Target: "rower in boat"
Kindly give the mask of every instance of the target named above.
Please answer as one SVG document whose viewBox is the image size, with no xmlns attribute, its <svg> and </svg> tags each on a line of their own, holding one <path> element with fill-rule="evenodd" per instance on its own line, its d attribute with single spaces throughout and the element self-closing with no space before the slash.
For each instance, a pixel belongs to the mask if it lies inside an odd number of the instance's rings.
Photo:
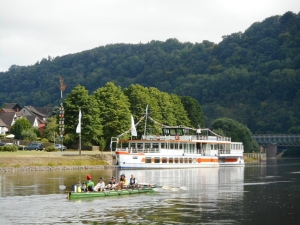
<svg viewBox="0 0 300 225">
<path fill-rule="evenodd" d="M 138 182 L 134 175 L 135 174 L 131 174 L 131 177 L 129 181 L 129 186 L 127 187 L 132 188 L 138 188 L 139 187 Z"/>
<path fill-rule="evenodd" d="M 120 178 L 119 182 L 116 187 L 116 190 L 121 190 L 127 187 L 128 185 L 125 175 L 126 174 L 122 174 Z"/>
<path fill-rule="evenodd" d="M 116 188 L 116 178 L 113 176 L 110 181 L 106 187 L 106 189 L 112 190 Z"/>
<path fill-rule="evenodd" d="M 99 182 L 95 187 L 95 191 L 104 191 L 105 189 L 105 185 L 104 178 L 101 177 L 99 180 Z"/>
<path fill-rule="evenodd" d="M 94 191 L 94 182 L 90 179 L 92 179 L 92 176 L 91 175 L 87 175 L 87 182 L 86 180 L 83 184 L 82 190 L 85 191 Z"/>
</svg>

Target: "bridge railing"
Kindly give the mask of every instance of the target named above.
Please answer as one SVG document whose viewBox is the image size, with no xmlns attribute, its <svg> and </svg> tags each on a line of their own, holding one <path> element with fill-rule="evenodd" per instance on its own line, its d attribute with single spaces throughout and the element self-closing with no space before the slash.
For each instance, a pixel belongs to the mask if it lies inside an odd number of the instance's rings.
<svg viewBox="0 0 300 225">
<path fill-rule="evenodd" d="M 257 135 L 253 135 L 253 138 L 258 144 L 263 145 L 269 145 L 288 146 L 300 146 L 300 135 L 298 134 L 255 134 Z"/>
</svg>

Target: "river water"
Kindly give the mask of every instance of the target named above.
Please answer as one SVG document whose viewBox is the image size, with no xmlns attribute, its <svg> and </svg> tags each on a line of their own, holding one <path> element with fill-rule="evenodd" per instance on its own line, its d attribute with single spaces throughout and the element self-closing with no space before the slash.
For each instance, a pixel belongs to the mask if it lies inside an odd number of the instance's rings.
<svg viewBox="0 0 300 225">
<path fill-rule="evenodd" d="M 0 224 L 138 224 L 273 224 L 300 224 L 300 160 L 279 160 L 273 159 L 262 163 L 247 165 L 243 168 L 239 167 L 188 169 L 158 170 L 119 170 L 64 171 L 0 173 Z M 84 200 L 75 200 L 69 201 L 66 197 L 65 191 L 71 189 L 72 184 L 83 182 L 87 174 L 91 174 L 95 183 L 98 182 L 99 177 L 104 177 L 107 183 L 111 176 L 118 176 L 123 172 L 128 179 L 133 172 L 139 182 L 146 182 L 155 183 L 160 186 L 170 186 L 166 188 L 157 188 L 155 193 L 126 196 L 107 197 Z M 61 185 L 67 186 L 65 190 L 60 190 Z"/>
</svg>

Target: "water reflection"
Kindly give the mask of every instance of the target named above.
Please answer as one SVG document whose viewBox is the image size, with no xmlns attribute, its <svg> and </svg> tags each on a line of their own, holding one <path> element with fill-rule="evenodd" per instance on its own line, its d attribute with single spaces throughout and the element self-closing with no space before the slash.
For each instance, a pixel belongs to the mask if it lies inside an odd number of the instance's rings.
<svg viewBox="0 0 300 225">
<path fill-rule="evenodd" d="M 28 224 L 60 224 L 64 223 L 77 224 L 274 224 L 295 224 L 300 218 L 298 214 L 300 207 L 300 162 L 286 163 L 279 161 L 275 163 L 254 164 L 239 168 L 213 168 L 162 170 L 129 170 L 71 171 L 0 173 L 0 203 L 0 224 Z M 65 190 L 60 190 L 58 185 L 64 185 L 70 188 L 74 184 L 85 180 L 87 174 L 91 174 L 95 183 L 102 176 L 107 182 L 111 176 L 119 177 L 124 172 L 127 178 L 133 173 L 140 182 L 146 182 L 155 183 L 160 186 L 170 186 L 174 189 L 158 188 L 154 194 L 145 194 L 130 196 L 120 196 L 71 201 L 67 201 Z"/>
</svg>

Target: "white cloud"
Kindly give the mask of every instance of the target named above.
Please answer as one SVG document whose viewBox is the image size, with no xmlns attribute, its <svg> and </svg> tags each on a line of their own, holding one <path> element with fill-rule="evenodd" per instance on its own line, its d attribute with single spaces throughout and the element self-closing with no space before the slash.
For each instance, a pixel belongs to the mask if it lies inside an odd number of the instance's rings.
<svg viewBox="0 0 300 225">
<path fill-rule="evenodd" d="M 262 1 L 254 0 L 250 1 L 230 0 L 144 0 L 91 0 L 87 1 L 77 0 L 11 0 L 0 2 L 0 71 L 6 71 L 12 64 L 23 65 L 31 65 L 43 58 L 59 56 L 79 52 L 108 44 L 121 43 L 146 43 L 152 40 L 159 40 L 164 41 L 169 38 L 176 38 L 182 42 L 200 42 L 207 40 L 217 43 L 222 40 L 222 36 L 245 30 L 253 23 L 274 15 L 281 15 L 288 11 L 296 13 L 300 12 L 300 1 L 288 0 L 268 0 Z"/>
</svg>

